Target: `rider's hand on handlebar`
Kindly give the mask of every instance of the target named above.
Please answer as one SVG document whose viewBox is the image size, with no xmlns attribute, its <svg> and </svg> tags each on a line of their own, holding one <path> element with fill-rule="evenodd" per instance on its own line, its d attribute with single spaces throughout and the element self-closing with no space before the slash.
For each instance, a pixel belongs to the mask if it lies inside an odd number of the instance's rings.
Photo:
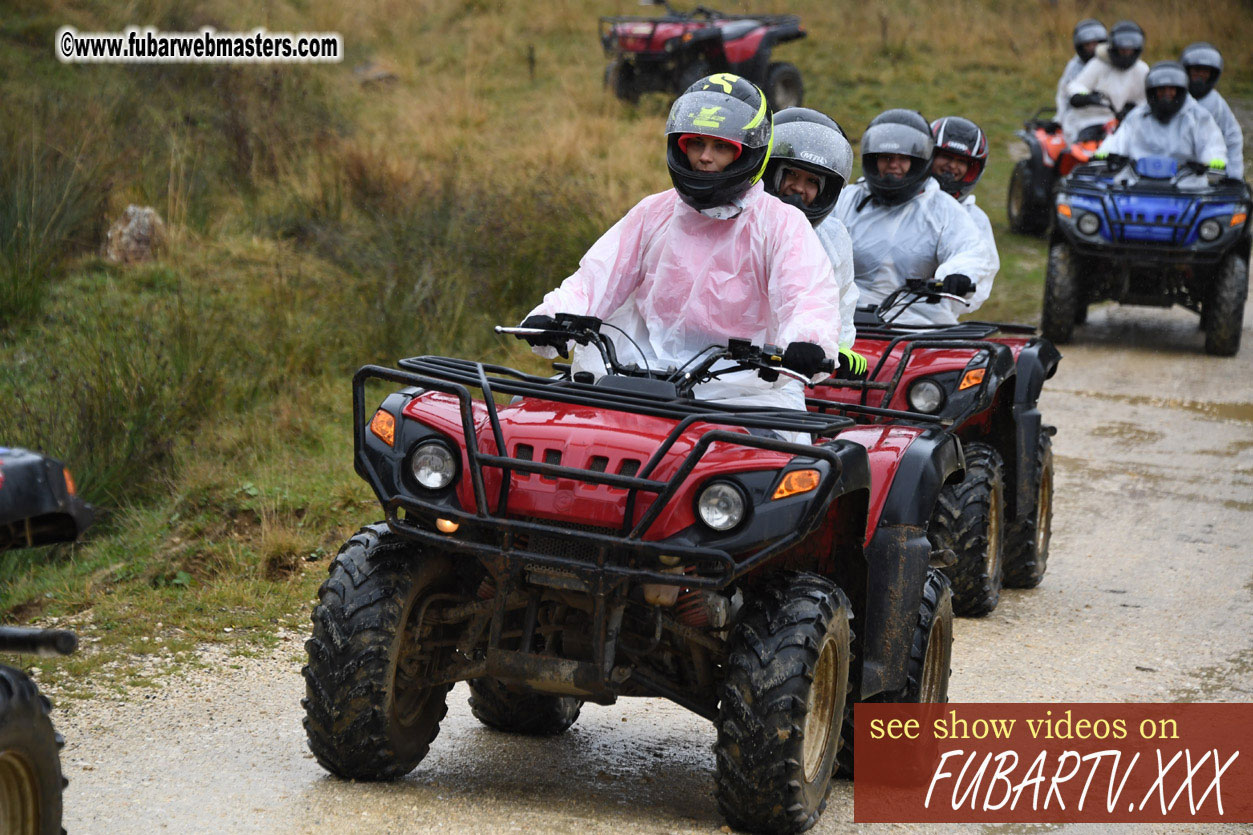
<svg viewBox="0 0 1253 835">
<path fill-rule="evenodd" d="M 532 334 L 521 336 L 526 341 L 534 348 L 547 347 L 556 349 L 563 357 L 567 356 L 569 337 L 562 337 L 555 334 Z M 558 331 L 564 330 L 560 323 L 553 317 L 545 315 L 533 315 L 528 317 L 521 323 L 521 327 L 539 330 Z"/>
<path fill-rule="evenodd" d="M 806 342 L 791 342 L 783 354 L 782 363 L 783 367 L 811 378 L 821 373 L 831 371 L 833 364 L 827 359 L 824 349 L 817 344 Z"/>
<path fill-rule="evenodd" d="M 850 349 L 841 348 L 839 352 L 840 363 L 835 375 L 839 379 L 864 379 L 867 373 L 868 363 L 865 357 Z"/>
<path fill-rule="evenodd" d="M 1078 93 L 1071 96 L 1069 102 L 1071 106 L 1077 108 L 1105 104 L 1107 100 L 1103 94 L 1099 93 Z"/>
<path fill-rule="evenodd" d="M 954 273 L 944 277 L 940 288 L 941 292 L 964 297 L 973 292 L 975 288 L 975 284 L 973 280 L 964 274 L 958 274 Z"/>
<path fill-rule="evenodd" d="M 1225 172 L 1227 166 L 1226 161 L 1220 158 L 1216 158 L 1209 161 L 1208 168 L 1210 171 Z"/>
</svg>

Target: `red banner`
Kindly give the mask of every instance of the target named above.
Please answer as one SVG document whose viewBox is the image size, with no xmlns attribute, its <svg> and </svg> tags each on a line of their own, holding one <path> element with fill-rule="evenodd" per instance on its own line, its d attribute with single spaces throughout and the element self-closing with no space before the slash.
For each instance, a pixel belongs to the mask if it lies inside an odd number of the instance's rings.
<svg viewBox="0 0 1253 835">
<path fill-rule="evenodd" d="M 854 818 L 856 822 L 963 822 L 1002 823 L 1133 822 L 1150 823 L 1253 822 L 1253 704 L 1091 704 L 950 704 L 938 705 L 900 704 L 859 704 L 854 707 L 855 751 Z"/>
</svg>

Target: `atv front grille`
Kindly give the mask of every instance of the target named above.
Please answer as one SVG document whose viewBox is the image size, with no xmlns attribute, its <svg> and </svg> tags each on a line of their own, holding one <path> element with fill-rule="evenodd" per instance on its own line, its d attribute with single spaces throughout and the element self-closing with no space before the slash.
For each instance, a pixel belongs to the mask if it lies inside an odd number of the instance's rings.
<svg viewBox="0 0 1253 835">
<path fill-rule="evenodd" d="M 533 532 L 520 534 L 516 539 L 519 548 L 537 554 L 590 563 L 595 561 L 595 548 L 572 538 L 554 534 Z M 575 523 L 569 523 L 537 518 L 526 518 L 525 521 L 571 531 L 609 535 L 617 533 L 616 529 Z"/>
</svg>

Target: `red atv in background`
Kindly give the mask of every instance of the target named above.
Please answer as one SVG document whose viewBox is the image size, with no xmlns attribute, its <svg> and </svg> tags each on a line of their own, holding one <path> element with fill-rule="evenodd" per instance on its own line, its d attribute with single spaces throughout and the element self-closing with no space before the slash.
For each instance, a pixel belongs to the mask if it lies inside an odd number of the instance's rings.
<svg viewBox="0 0 1253 835">
<path fill-rule="evenodd" d="M 450 686 L 468 679 L 473 714 L 491 728 L 514 733 L 559 734 L 575 723 L 585 700 L 607 705 L 624 696 L 664 697 L 716 724 L 716 792 L 719 808 L 733 826 L 754 831 L 799 832 L 813 825 L 824 807 L 837 757 L 851 769 L 851 701 L 947 701 L 953 617 L 948 582 L 933 565 L 952 559 L 929 543 L 925 530 L 942 484 L 962 476 L 961 443 L 935 419 L 913 414 L 910 424 L 869 423 L 891 410 L 845 408 L 867 420 L 789 409 L 733 407 L 692 398 L 694 385 L 734 372 L 797 376 L 780 365 L 782 351 L 738 341 L 706 349 L 677 370 L 622 365 L 593 317 L 558 315 L 558 330 L 499 329 L 506 333 L 572 340 L 598 349 L 609 373 L 538 377 L 500 366 L 435 356 L 404 359 L 397 369 L 366 365 L 354 378 L 355 466 L 381 502 L 387 521 L 364 528 L 341 548 L 320 591 L 308 653 L 305 725 L 311 749 L 323 768 L 346 779 L 398 779 L 418 765 L 436 736 Z M 402 386 L 368 413 L 364 386 L 371 379 Z M 813 442 L 786 442 L 778 432 L 802 433 Z"/>
<path fill-rule="evenodd" d="M 856 404 L 860 421 L 867 405 L 897 411 L 891 418 L 899 423 L 901 411 L 940 421 L 961 439 L 967 465 L 964 480 L 944 485 L 929 530 L 935 548 L 953 550 L 957 560 L 944 570 L 952 582 L 955 612 L 962 615 L 985 616 L 998 605 L 1001 587 L 1030 588 L 1039 584 L 1046 570 L 1052 510 L 1053 464 L 1051 437 L 1056 429 L 1043 423 L 1037 403 L 1044 381 L 1055 373 L 1061 353 L 1030 326 L 971 321 L 948 326 L 897 325 L 893 320 L 914 304 L 926 304 L 943 296 L 934 282 L 912 282 L 874 308 L 859 309 L 854 350 L 866 357 L 870 367 L 865 380 L 830 379 L 816 386 L 810 408 L 843 413 L 843 405 Z"/>
<path fill-rule="evenodd" d="M 664 0 L 655 0 L 667 11 L 662 17 L 620 16 L 600 18 L 600 38 L 609 62 L 605 72 L 605 83 L 619 99 L 634 103 L 644 92 L 662 92 L 678 95 L 702 77 L 719 72 L 730 72 L 748 79 L 763 89 L 773 110 L 802 105 L 804 89 L 800 72 L 793 64 L 771 61 L 772 49 L 777 45 L 807 36 L 796 15 L 727 15 L 699 5 L 690 13 L 677 11 Z"/>
<path fill-rule="evenodd" d="M 1049 117 L 1055 114 L 1055 108 L 1044 106 L 1023 123 L 1023 129 L 1014 133 L 1026 144 L 1027 156 L 1016 163 L 1012 172 L 1007 194 L 1007 215 L 1011 231 L 1022 234 L 1044 236 L 1050 226 L 1057 183 L 1077 166 L 1089 162 L 1103 138 L 1070 143 L 1065 140 L 1060 123 Z M 1104 126 L 1105 135 L 1112 133 L 1119 125 L 1121 117 L 1117 115 Z"/>
</svg>

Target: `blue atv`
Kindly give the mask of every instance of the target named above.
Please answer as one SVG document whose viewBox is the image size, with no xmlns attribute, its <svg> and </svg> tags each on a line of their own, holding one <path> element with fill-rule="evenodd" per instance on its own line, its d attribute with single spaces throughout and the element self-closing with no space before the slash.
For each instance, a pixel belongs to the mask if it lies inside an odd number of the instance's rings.
<svg viewBox="0 0 1253 835">
<path fill-rule="evenodd" d="M 1128 158 L 1112 156 L 1106 161 L 1080 166 L 1061 182 L 1055 200 L 1055 224 L 1049 252 L 1041 325 L 1043 334 L 1057 344 L 1071 340 L 1075 325 L 1084 323 L 1089 303 L 1112 299 L 1124 304 L 1166 307 L 1178 304 L 1200 314 L 1207 354 L 1233 356 L 1239 347 L 1249 276 L 1251 199 L 1248 185 L 1244 181 L 1207 174 L 1206 167 L 1165 157 Z"/>
</svg>

